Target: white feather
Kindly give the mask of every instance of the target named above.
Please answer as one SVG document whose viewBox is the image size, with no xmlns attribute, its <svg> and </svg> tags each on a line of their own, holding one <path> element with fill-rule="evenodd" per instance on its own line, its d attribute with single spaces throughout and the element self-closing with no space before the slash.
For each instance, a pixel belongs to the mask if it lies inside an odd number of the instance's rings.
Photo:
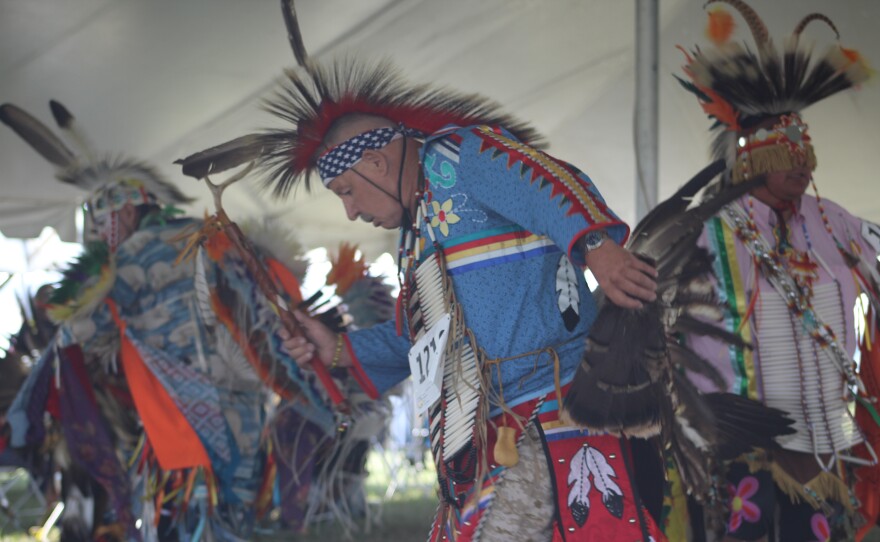
<svg viewBox="0 0 880 542">
<path fill-rule="evenodd" d="M 709 442 L 703 438 L 698 431 L 691 427 L 687 419 L 683 416 L 677 415 L 675 419 L 681 427 L 683 433 L 696 447 L 705 452 L 709 450 Z"/>
<path fill-rule="evenodd" d="M 560 258 L 558 263 L 556 277 L 556 287 L 558 308 L 563 317 L 569 309 L 573 310 L 575 317 L 574 326 L 566 320 L 566 326 L 569 330 L 573 329 L 579 319 L 579 309 L 580 297 L 578 287 L 577 273 L 575 269 L 567 255 L 563 254 Z"/>
<path fill-rule="evenodd" d="M 601 493 L 603 503 L 610 513 L 618 518 L 622 517 L 624 503 L 621 489 L 614 480 L 617 476 L 616 472 L 607 460 L 602 452 L 595 448 L 586 448 L 586 459 L 588 468 L 593 477 L 593 482 L 597 490 Z"/>
<path fill-rule="evenodd" d="M 571 468 L 567 480 L 567 482 L 571 487 L 567 502 L 569 509 L 571 510 L 576 522 L 582 526 L 589 512 L 590 505 L 589 498 L 589 493 L 592 487 L 589 478 L 590 472 L 587 461 L 587 454 L 588 446 L 584 446 L 577 451 L 570 461 Z M 583 515 L 579 521 L 578 508 Z"/>
<path fill-rule="evenodd" d="M 620 488 L 613 479 L 617 477 L 615 470 L 608 462 L 603 453 L 595 448 L 585 448 L 587 465 L 593 477 L 594 483 L 596 487 L 602 494 L 613 493 L 622 495 Z"/>
<path fill-rule="evenodd" d="M 206 256 L 202 247 L 199 247 L 195 259 L 195 264 L 194 287 L 200 316 L 207 326 L 215 326 L 217 322 L 216 316 L 212 308 L 211 299 L 211 293 L 207 278 L 204 260 Z"/>
<path fill-rule="evenodd" d="M 557 269 L 556 278 L 556 290 L 559 294 L 558 299 L 558 305 L 561 313 L 570 306 L 574 308 L 575 312 L 579 314 L 579 295 L 576 272 L 567 255 L 560 256 L 560 258 Z"/>
</svg>

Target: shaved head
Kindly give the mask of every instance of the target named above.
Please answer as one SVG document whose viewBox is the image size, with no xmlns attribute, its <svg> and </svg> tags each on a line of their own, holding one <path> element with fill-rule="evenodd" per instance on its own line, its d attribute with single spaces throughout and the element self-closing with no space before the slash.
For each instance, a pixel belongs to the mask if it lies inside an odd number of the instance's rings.
<svg viewBox="0 0 880 542">
<path fill-rule="evenodd" d="M 329 149 L 360 134 L 374 129 L 388 127 L 392 128 L 396 126 L 394 122 L 384 117 L 370 114 L 353 113 L 348 115 L 343 116 L 336 120 L 327 131 L 323 141 L 324 149 Z"/>
<path fill-rule="evenodd" d="M 327 159 L 330 165 L 326 175 L 322 174 L 325 185 L 341 199 L 350 220 L 360 219 L 382 228 L 393 229 L 400 227 L 404 217 L 415 212 L 417 187 L 420 177 L 420 153 L 421 143 L 402 132 L 394 121 L 379 115 L 355 113 L 338 118 L 328 129 L 323 140 L 321 160 Z M 359 135 L 369 133 L 384 132 L 378 146 L 361 146 L 350 152 L 341 145 L 356 140 Z M 345 155 L 344 159 L 334 156 L 334 148 L 343 149 Z"/>
</svg>

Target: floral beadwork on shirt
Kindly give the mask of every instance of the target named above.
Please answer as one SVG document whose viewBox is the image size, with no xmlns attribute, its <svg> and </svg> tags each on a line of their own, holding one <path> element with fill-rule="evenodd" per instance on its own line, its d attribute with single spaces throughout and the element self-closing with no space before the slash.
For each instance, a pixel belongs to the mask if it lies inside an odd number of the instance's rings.
<svg viewBox="0 0 880 542">
<path fill-rule="evenodd" d="M 459 223 L 460 217 L 453 212 L 453 199 L 449 198 L 441 204 L 435 200 L 431 202 L 432 213 L 431 224 L 432 228 L 439 228 L 444 237 L 449 236 L 449 225 Z"/>
<path fill-rule="evenodd" d="M 433 195 L 430 191 L 426 193 L 425 199 L 429 206 L 429 210 L 428 215 L 430 219 L 430 226 L 433 228 L 438 228 L 444 237 L 450 236 L 450 226 L 459 223 L 463 217 L 466 221 L 478 223 L 486 222 L 487 218 L 486 213 L 479 209 L 473 209 L 468 206 L 468 195 L 461 193 L 449 194 L 449 198 L 441 202 L 433 199 Z"/>
</svg>

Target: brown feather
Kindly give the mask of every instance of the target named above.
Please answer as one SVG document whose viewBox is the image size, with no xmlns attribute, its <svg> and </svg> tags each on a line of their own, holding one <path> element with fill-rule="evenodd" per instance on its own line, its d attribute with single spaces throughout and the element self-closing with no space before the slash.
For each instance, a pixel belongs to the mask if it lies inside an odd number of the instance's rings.
<svg viewBox="0 0 880 542">
<path fill-rule="evenodd" d="M 76 157 L 58 137 L 48 128 L 38 120 L 23 110 L 12 104 L 7 103 L 0 106 L 0 120 L 14 131 L 37 152 L 44 158 L 57 167 L 64 168 L 76 163 Z"/>
<path fill-rule="evenodd" d="M 294 0 L 282 0 L 281 5 L 282 13 L 288 34 L 288 39 L 297 62 L 300 66 L 304 66 L 308 60 L 308 56 L 300 30 L 296 13 Z"/>
<path fill-rule="evenodd" d="M 182 165 L 183 174 L 194 178 L 201 179 L 211 174 L 225 171 L 259 159 L 266 148 L 266 144 L 263 137 L 257 134 L 248 134 L 177 160 L 173 163 Z"/>
</svg>

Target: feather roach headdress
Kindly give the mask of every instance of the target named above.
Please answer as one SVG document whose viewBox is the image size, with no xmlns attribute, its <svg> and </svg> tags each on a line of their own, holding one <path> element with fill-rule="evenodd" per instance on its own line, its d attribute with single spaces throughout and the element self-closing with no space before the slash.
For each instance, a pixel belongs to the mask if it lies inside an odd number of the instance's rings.
<svg viewBox="0 0 880 542">
<path fill-rule="evenodd" d="M 259 133 L 248 135 L 177 161 L 183 168 L 184 174 L 198 178 L 252 161 L 264 172 L 266 185 L 272 187 L 275 196 L 284 197 L 301 179 L 309 189 L 309 178 L 319 167 L 318 161 L 324 150 L 325 137 L 336 121 L 348 115 L 361 114 L 381 116 L 400 126 L 400 131 L 408 135 L 432 133 L 449 124 L 463 125 L 484 124 L 504 126 L 522 140 L 533 145 L 540 144 L 537 134 L 531 127 L 501 112 L 500 106 L 493 101 L 475 94 L 466 94 L 426 84 L 412 84 L 405 80 L 389 61 L 366 62 L 353 58 L 342 58 L 324 65 L 308 59 L 301 37 L 292 0 L 282 0 L 282 8 L 292 49 L 299 64 L 298 69 L 288 69 L 277 93 L 263 104 L 266 110 L 293 126 L 285 129 L 265 130 Z"/>
<path fill-rule="evenodd" d="M 712 128 L 717 134 L 713 144 L 714 159 L 724 159 L 728 168 L 727 179 L 735 183 L 764 173 L 806 166 L 815 169 L 816 157 L 800 113 L 805 108 L 832 95 L 868 80 L 871 71 L 858 52 L 842 47 L 839 43 L 829 46 L 823 54 L 815 54 L 811 47 L 801 44 L 801 34 L 812 21 L 824 22 L 839 36 L 838 30 L 829 18 L 819 13 L 809 14 L 797 24 L 793 33 L 785 39 L 781 54 L 769 36 L 766 26 L 754 10 L 741 0 L 709 0 L 707 4 L 725 2 L 739 11 L 751 31 L 755 44 L 754 50 L 746 44 L 728 41 L 734 27 L 731 15 L 718 8 L 709 13 L 708 35 L 715 45 L 685 53 L 687 63 L 683 69 L 689 81 L 678 78 L 684 88 L 696 95 L 703 109 L 715 122 Z"/>
</svg>

